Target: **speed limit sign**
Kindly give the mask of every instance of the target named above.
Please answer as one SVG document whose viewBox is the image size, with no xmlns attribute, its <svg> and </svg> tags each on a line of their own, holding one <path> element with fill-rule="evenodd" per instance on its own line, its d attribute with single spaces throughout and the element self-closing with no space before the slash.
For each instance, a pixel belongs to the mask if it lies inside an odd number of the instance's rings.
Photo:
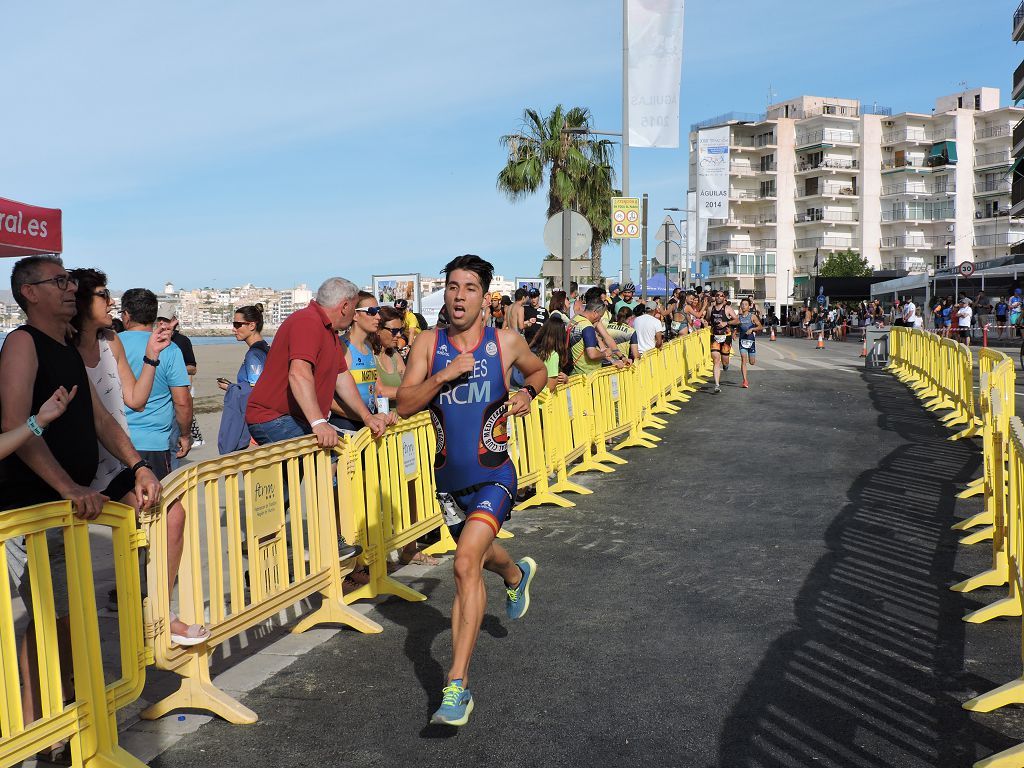
<svg viewBox="0 0 1024 768">
<path fill-rule="evenodd" d="M 961 276 L 966 277 L 970 277 L 974 272 L 975 268 L 973 263 L 965 261 L 958 265 L 958 269 Z"/>
</svg>

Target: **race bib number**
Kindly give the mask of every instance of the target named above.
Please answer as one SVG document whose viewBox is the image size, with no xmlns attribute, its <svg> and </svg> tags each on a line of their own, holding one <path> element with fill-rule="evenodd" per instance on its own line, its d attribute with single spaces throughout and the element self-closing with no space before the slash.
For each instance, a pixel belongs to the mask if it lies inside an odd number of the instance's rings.
<svg viewBox="0 0 1024 768">
<path fill-rule="evenodd" d="M 720 344 L 726 341 L 729 335 L 725 334 L 717 334 L 713 337 L 715 342 Z"/>
<path fill-rule="evenodd" d="M 754 345 L 754 341 L 749 339 L 741 339 L 740 344 L 741 348 L 746 349 L 751 349 Z"/>
</svg>

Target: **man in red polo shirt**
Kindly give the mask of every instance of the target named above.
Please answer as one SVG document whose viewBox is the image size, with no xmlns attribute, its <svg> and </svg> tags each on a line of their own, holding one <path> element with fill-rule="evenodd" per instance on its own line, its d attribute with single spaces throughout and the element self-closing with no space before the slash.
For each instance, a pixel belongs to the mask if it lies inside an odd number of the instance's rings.
<svg viewBox="0 0 1024 768">
<path fill-rule="evenodd" d="M 374 437 L 379 437 L 396 418 L 394 414 L 370 414 L 345 363 L 344 347 L 339 340 L 338 332 L 350 326 L 354 318 L 358 288 L 350 281 L 334 276 L 320 286 L 315 299 L 306 308 L 296 311 L 285 320 L 274 337 L 262 374 L 251 392 L 246 410 L 246 420 L 251 436 L 261 445 L 313 433 L 322 449 L 337 446 L 338 433 L 327 421 L 335 393 L 369 427 Z"/>
</svg>

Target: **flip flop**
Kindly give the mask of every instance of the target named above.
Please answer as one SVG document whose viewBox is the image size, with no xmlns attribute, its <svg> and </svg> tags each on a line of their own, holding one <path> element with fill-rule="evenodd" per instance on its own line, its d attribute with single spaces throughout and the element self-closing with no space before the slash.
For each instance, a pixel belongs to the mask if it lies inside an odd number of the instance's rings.
<svg viewBox="0 0 1024 768">
<path fill-rule="evenodd" d="M 211 634 L 207 628 L 200 624 L 193 624 L 188 626 L 185 636 L 171 632 L 171 642 L 182 647 L 188 647 L 198 645 L 206 642 L 210 639 Z M 178 617 L 172 614 L 170 618 L 170 622 L 174 622 Z"/>
<path fill-rule="evenodd" d="M 418 550 L 412 557 L 407 560 L 400 558 L 399 562 L 402 566 L 413 564 L 428 566 L 437 566 L 441 561 Z"/>
</svg>

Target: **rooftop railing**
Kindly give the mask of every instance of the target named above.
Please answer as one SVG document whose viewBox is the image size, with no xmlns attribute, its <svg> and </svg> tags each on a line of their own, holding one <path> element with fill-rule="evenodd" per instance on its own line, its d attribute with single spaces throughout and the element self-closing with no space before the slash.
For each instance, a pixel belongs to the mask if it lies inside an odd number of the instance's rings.
<svg viewBox="0 0 1024 768">
<path fill-rule="evenodd" d="M 733 122 L 762 122 L 765 118 L 765 113 L 755 113 L 737 112 L 733 111 L 691 124 L 690 131 L 697 131 L 703 128 L 726 124 Z"/>
</svg>

